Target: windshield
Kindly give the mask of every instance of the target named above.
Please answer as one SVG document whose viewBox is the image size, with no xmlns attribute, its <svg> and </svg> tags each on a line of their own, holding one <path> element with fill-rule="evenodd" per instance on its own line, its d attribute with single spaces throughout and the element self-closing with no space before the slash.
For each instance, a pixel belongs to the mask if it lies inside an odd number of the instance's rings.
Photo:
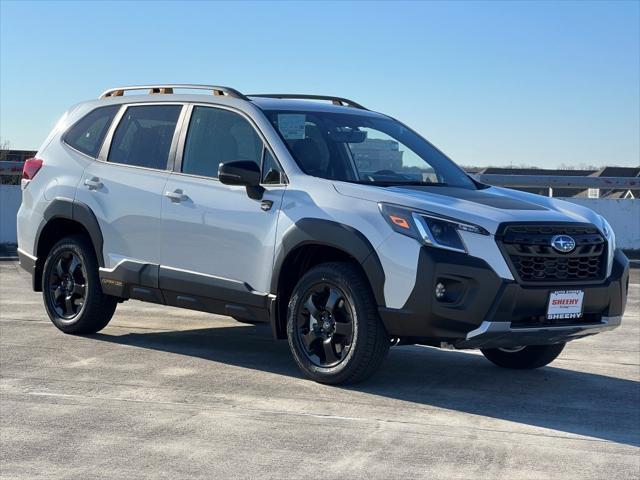
<svg viewBox="0 0 640 480">
<path fill-rule="evenodd" d="M 427 141 L 394 119 L 365 115 L 340 113 L 268 110 L 264 112 L 284 140 L 299 166 L 306 174 L 328 179 L 385 186 L 398 185 L 422 185 L 439 186 L 444 185 L 476 189 L 475 185 L 467 175 L 445 155 Z"/>
</svg>

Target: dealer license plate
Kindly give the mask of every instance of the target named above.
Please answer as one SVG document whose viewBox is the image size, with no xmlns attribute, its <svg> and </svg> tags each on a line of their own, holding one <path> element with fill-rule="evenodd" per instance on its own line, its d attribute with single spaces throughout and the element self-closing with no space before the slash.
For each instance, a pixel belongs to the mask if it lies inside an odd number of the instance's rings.
<svg viewBox="0 0 640 480">
<path fill-rule="evenodd" d="M 582 317 L 584 291 L 580 290 L 564 290 L 560 291 L 554 291 L 550 293 L 549 301 L 547 311 L 547 319 L 553 320 L 558 319 L 574 319 Z"/>
</svg>

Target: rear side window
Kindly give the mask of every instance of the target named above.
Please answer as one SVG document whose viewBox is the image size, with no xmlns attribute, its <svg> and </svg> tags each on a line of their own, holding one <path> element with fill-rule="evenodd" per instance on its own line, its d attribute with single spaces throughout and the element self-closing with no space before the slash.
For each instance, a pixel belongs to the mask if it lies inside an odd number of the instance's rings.
<svg viewBox="0 0 640 480">
<path fill-rule="evenodd" d="M 158 169 L 167 169 L 168 157 L 177 122 L 182 106 L 178 105 L 129 106 L 114 132 L 107 161 L 115 163 Z"/>
<path fill-rule="evenodd" d="M 217 178 L 219 164 L 237 160 L 254 161 L 260 168 L 263 147 L 263 143 L 253 127 L 243 116 L 227 110 L 208 107 L 195 107 L 192 114 L 185 144 L 182 166 L 182 173 Z"/>
<path fill-rule="evenodd" d="M 91 157 L 97 157 L 108 129 L 116 113 L 117 113 L 121 105 L 112 105 L 95 109 L 86 115 L 72 127 L 68 131 L 64 136 L 63 141 L 73 148 Z"/>
</svg>

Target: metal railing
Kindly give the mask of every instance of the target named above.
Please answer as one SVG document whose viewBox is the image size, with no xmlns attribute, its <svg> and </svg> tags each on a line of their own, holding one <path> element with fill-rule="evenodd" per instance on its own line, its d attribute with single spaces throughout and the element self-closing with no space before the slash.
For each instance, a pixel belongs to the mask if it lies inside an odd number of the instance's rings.
<svg viewBox="0 0 640 480">
<path fill-rule="evenodd" d="M 491 174 L 477 174 L 473 176 L 480 182 L 496 186 L 523 188 L 533 188 L 537 187 L 544 188 L 580 188 L 584 189 L 591 188 L 623 190 L 640 190 L 640 178 L 636 177 L 608 177 L 572 176 L 519 175 Z"/>
<path fill-rule="evenodd" d="M 495 186 L 511 188 L 536 188 L 547 189 L 547 196 L 554 197 L 554 189 L 595 190 L 593 193 L 593 198 L 598 198 L 601 190 L 607 191 L 614 190 L 632 191 L 637 198 L 640 190 L 640 178 L 636 177 L 559 176 L 543 175 L 519 175 L 497 174 L 476 174 L 472 176 L 479 182 Z"/>
</svg>

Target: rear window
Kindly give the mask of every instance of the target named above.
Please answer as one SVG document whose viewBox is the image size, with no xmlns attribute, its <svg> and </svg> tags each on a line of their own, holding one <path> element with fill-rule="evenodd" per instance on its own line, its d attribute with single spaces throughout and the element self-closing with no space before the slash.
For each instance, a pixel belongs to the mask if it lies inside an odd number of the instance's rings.
<svg viewBox="0 0 640 480">
<path fill-rule="evenodd" d="M 178 118 L 182 109 L 182 105 L 153 105 L 149 106 L 138 106 L 128 107 L 114 133 L 107 161 L 115 163 L 158 169 L 167 169 L 168 157 Z"/>
<path fill-rule="evenodd" d="M 95 109 L 86 115 L 72 127 L 68 131 L 64 136 L 63 141 L 73 148 L 91 157 L 97 157 L 107 132 L 115 115 L 119 111 L 120 105 L 112 105 Z"/>
</svg>

